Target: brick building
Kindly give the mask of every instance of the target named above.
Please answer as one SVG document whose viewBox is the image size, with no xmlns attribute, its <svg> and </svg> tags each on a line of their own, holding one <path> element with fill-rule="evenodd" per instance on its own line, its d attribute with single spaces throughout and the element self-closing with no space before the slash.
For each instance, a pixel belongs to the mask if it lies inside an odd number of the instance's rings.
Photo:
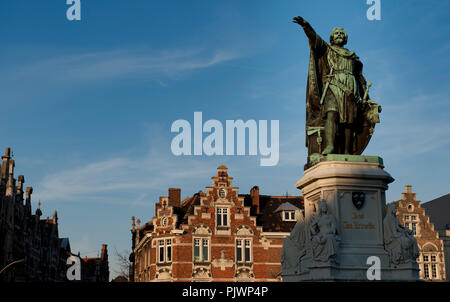
<svg viewBox="0 0 450 302">
<path fill-rule="evenodd" d="M 78 255 L 72 254 L 72 256 L 78 257 L 80 261 L 80 270 L 81 268 L 80 274 L 81 282 L 109 282 L 109 265 L 107 245 L 103 244 L 99 257 L 86 257 L 82 258 L 79 253 Z"/>
<path fill-rule="evenodd" d="M 15 180 L 14 175 L 15 162 L 12 158 L 10 148 L 7 148 L 0 165 L 0 270 L 5 269 L 0 275 L 0 281 L 65 281 L 66 260 L 70 252 L 70 246 L 68 238 L 59 238 L 57 213 L 55 210 L 52 218 L 41 219 L 42 213 L 39 202 L 35 214 L 32 214 L 31 199 L 33 188 L 27 186 L 25 194 L 24 189 L 25 177 L 21 174 Z M 23 261 L 13 264 L 16 261 Z"/>
<path fill-rule="evenodd" d="M 281 281 L 281 251 L 284 237 L 288 236 L 303 208 L 303 198 L 296 196 L 274 196 L 260 195 L 258 186 L 252 187 L 250 194 L 239 194 L 239 189 L 232 186 L 232 177 L 228 176 L 227 167 L 221 165 L 217 170 L 217 175 L 212 177 L 212 186 L 206 188 L 206 192 L 200 191 L 192 196 L 181 200 L 181 189 L 169 189 L 168 197 L 161 197 L 155 208 L 155 216 L 142 226 L 139 219 L 135 221 L 132 217 L 132 253 L 129 258 L 132 263 L 130 281 L 141 281 Z"/>
<path fill-rule="evenodd" d="M 416 193 L 412 193 L 412 187 L 409 185 L 406 186 L 406 192 L 402 193 L 402 199 L 395 202 L 398 207 L 397 216 L 400 222 L 406 227 L 413 230 L 418 243 L 420 255 L 417 260 L 420 270 L 420 278 L 431 281 L 446 281 L 446 276 L 444 243 L 434 225 L 431 221 L 425 210 L 421 205 L 419 200 L 416 200 Z M 444 214 L 448 217 L 450 213 Z"/>
<path fill-rule="evenodd" d="M 425 210 L 427 215 L 430 217 L 430 221 L 434 224 L 435 228 L 439 233 L 439 238 L 441 238 L 443 242 L 444 246 L 445 261 L 446 279 L 448 281 L 450 281 L 450 193 L 422 204 L 422 206 Z"/>
</svg>

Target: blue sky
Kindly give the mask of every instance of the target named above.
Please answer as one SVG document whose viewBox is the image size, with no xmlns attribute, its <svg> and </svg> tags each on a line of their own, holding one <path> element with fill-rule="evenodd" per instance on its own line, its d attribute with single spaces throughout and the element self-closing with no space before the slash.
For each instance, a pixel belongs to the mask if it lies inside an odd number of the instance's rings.
<svg viewBox="0 0 450 302">
<path fill-rule="evenodd" d="M 109 244 L 111 268 L 115 268 L 114 247 L 121 251 L 130 249 L 130 217 L 134 215 L 146 222 L 154 215 L 154 203 L 172 187 L 181 187 L 183 198 L 209 186 L 218 166 L 225 163 L 241 193 L 248 193 L 252 185 L 259 185 L 262 194 L 300 194 L 293 186 L 302 175 L 306 156 L 304 143 L 305 89 L 309 51 L 306 37 L 299 27 L 291 22 L 292 17 L 302 15 L 326 40 L 334 26 L 343 26 L 349 34 L 348 48 L 356 51 L 364 64 L 364 75 L 372 83 L 371 98 L 382 105 L 381 122 L 364 154 L 382 156 L 387 170 L 395 179 L 387 192 L 387 202 L 399 199 L 406 184 L 411 184 L 419 200 L 427 201 L 449 193 L 450 143 L 450 91 L 448 83 L 450 72 L 450 1 L 381 1 L 381 21 L 367 21 L 365 0 L 337 1 L 236 1 L 194 1 L 82 0 L 82 20 L 69 22 L 66 18 L 67 5 L 64 0 L 29 1 L 1 0 L 0 5 L 0 101 L 2 112 L 0 138 L 1 148 L 11 147 L 16 161 L 16 175 L 24 174 L 27 186 L 34 186 L 33 211 L 40 198 L 44 216 L 50 216 L 57 208 L 60 220 L 60 236 L 69 237 L 73 250 L 87 256 L 96 256 L 103 242 Z M 193 121 L 194 111 L 203 111 L 203 120 L 280 120 L 280 161 L 276 167 L 259 167 L 259 156 L 173 156 L 170 150 L 171 124 L 178 119 Z"/>
</svg>

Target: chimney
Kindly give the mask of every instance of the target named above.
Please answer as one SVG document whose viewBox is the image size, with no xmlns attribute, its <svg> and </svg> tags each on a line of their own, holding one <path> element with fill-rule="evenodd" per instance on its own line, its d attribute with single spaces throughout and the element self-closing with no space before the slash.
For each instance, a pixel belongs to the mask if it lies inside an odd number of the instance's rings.
<svg viewBox="0 0 450 302">
<path fill-rule="evenodd" d="M 141 223 L 140 219 L 137 219 L 137 228 L 136 239 L 136 243 L 139 243 L 140 239 L 140 221 Z"/>
<path fill-rule="evenodd" d="M 179 188 L 169 188 L 168 191 L 168 195 L 169 206 L 181 207 L 181 189 Z"/>
<path fill-rule="evenodd" d="M 259 214 L 260 212 L 259 188 L 258 186 L 253 186 L 250 192 L 250 193 L 252 201 L 252 205 L 256 207 L 256 214 Z"/>
<path fill-rule="evenodd" d="M 52 219 L 52 222 L 55 224 L 57 224 L 58 219 L 57 215 L 57 211 L 55 209 L 54 211 Z"/>
<path fill-rule="evenodd" d="M 107 244 L 102 244 L 101 258 L 102 260 L 107 259 Z"/>
</svg>

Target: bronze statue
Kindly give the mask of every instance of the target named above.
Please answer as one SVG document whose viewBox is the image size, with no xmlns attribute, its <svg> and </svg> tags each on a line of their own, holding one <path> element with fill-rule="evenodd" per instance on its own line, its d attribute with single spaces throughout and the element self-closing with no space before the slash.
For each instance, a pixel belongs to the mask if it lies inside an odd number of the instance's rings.
<svg viewBox="0 0 450 302">
<path fill-rule="evenodd" d="M 363 65 L 355 53 L 343 47 L 347 43 L 348 37 L 346 31 L 341 27 L 334 28 L 330 36 L 330 43 L 325 42 L 314 30 L 308 22 L 301 17 L 294 17 L 293 22 L 301 25 L 309 40 L 310 50 L 310 55 L 306 104 L 306 145 L 308 149 L 308 166 L 320 160 L 321 155 L 334 154 L 348 154 L 359 155 L 366 147 L 372 135 L 375 124 L 379 122 L 378 114 L 382 108 L 376 103 L 370 100 L 368 93 L 369 86 L 362 73 Z M 323 132 L 325 140 L 321 137 Z"/>
</svg>

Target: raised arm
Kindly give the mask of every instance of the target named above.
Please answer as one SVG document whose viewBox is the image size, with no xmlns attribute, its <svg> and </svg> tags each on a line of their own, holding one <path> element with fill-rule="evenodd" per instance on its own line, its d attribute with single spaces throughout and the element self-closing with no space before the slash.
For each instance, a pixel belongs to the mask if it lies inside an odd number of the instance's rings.
<svg viewBox="0 0 450 302">
<path fill-rule="evenodd" d="M 294 17 L 292 22 L 295 23 L 299 24 L 303 29 L 310 42 L 310 46 L 315 50 L 318 51 L 322 50 L 326 47 L 327 43 L 318 35 L 312 27 L 306 20 L 299 16 L 295 17 Z"/>
</svg>

